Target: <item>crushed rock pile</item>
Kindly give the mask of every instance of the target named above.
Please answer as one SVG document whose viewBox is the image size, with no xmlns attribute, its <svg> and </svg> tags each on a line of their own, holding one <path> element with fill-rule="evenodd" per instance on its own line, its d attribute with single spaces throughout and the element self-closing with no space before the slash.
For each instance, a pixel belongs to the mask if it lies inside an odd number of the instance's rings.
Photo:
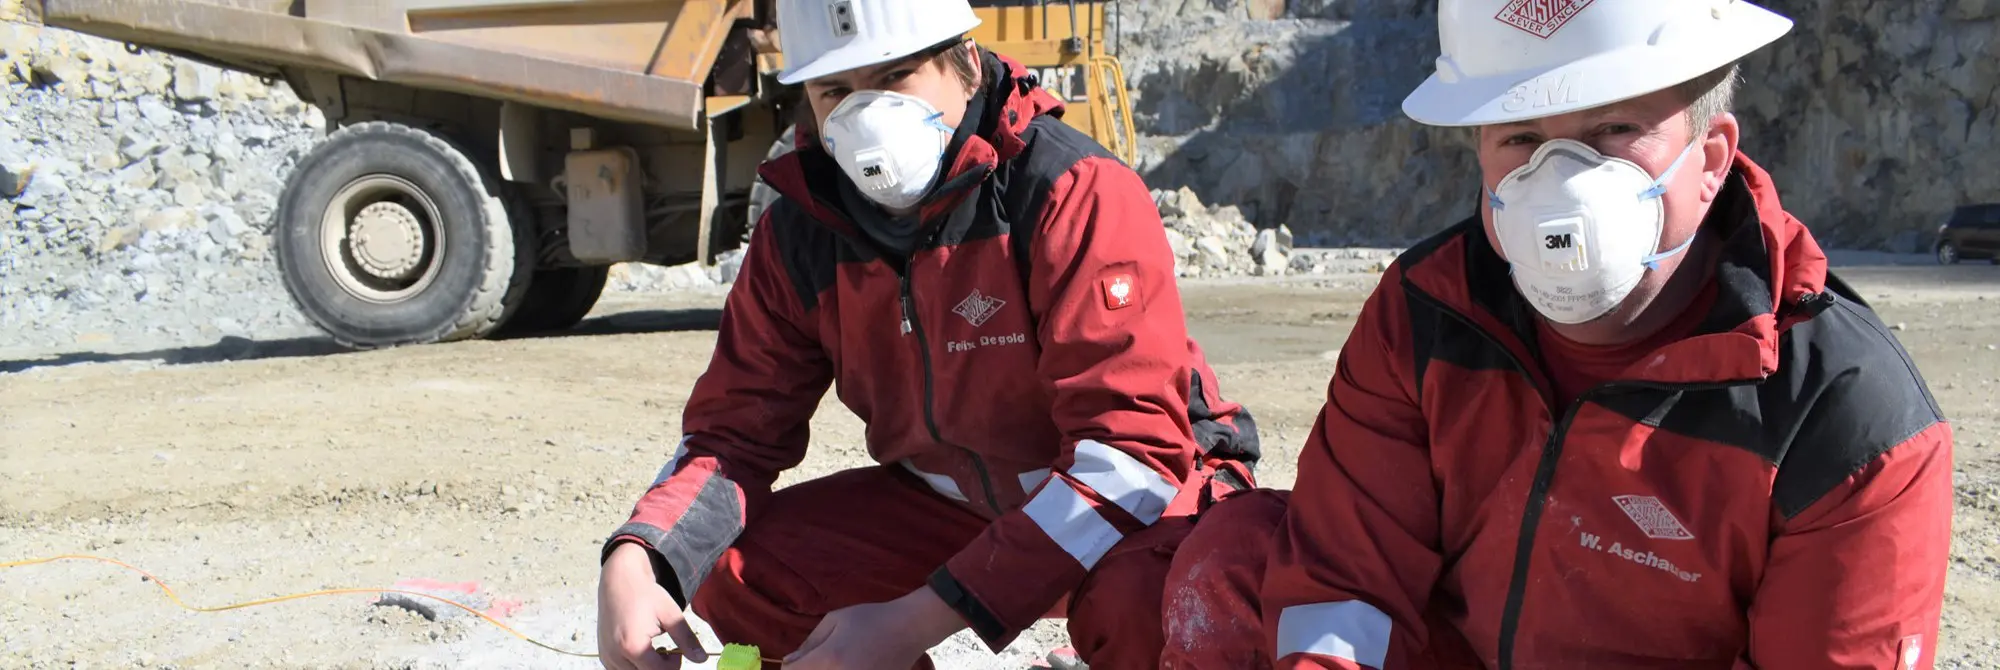
<svg viewBox="0 0 2000 670">
<path fill-rule="evenodd" d="M 1193 191 L 1185 187 L 1176 190 L 1154 190 L 1152 194 L 1167 230 L 1167 237 L 1175 253 L 1177 276 L 1185 278 L 1304 275 L 1321 275 L 1352 272 L 1380 272 L 1400 250 L 1394 249 L 1297 249 L 1289 226 L 1259 229 L 1249 222 L 1235 205 L 1205 206 Z"/>
<path fill-rule="evenodd" d="M 144 340 L 211 341 L 222 335 L 295 336 L 312 332 L 284 295 L 270 253 L 270 222 L 284 176 L 324 129 L 323 117 L 285 88 L 194 62 L 149 53 L 131 54 L 115 42 L 17 22 L 0 27 L 0 227 L 0 346 L 40 346 Z"/>
</svg>

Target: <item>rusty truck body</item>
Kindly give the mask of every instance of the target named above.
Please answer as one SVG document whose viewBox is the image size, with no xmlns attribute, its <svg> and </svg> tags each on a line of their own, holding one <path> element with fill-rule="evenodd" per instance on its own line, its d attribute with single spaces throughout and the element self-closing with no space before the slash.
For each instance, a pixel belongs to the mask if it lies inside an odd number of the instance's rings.
<svg viewBox="0 0 2000 670">
<path fill-rule="evenodd" d="M 708 264 L 746 240 L 756 212 L 771 196 L 754 172 L 763 160 L 788 149 L 797 94 L 774 81 L 783 63 L 774 0 L 39 0 L 44 23 L 283 82 L 326 115 L 329 134 L 287 174 L 273 223 L 274 255 L 295 304 L 313 322 L 346 345 L 368 348 L 538 332 L 572 327 L 592 309 L 615 263 Z M 973 0 L 984 24 L 972 35 L 983 45 L 1021 61 L 1071 107 L 1064 119 L 1130 161 L 1135 151 L 1122 70 L 1105 48 L 1109 31 L 1104 1 Z"/>
</svg>

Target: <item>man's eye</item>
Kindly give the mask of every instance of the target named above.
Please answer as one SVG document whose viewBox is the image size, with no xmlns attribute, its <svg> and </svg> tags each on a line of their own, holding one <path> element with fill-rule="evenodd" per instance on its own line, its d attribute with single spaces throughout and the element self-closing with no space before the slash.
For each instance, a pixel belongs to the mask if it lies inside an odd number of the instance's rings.
<svg viewBox="0 0 2000 670">
<path fill-rule="evenodd" d="M 1519 146 L 1537 143 L 1540 140 L 1532 134 L 1526 133 L 1507 136 L 1500 142 L 1501 146 Z"/>
<path fill-rule="evenodd" d="M 822 99 L 829 100 L 837 100 L 845 97 L 851 90 L 844 88 L 834 88 L 825 90 L 821 94 Z"/>
</svg>

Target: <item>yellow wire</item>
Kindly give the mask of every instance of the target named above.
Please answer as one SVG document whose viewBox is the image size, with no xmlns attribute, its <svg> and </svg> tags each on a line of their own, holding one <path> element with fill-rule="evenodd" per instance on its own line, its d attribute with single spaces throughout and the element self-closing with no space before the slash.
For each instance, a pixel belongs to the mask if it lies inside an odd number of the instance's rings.
<svg viewBox="0 0 2000 670">
<path fill-rule="evenodd" d="M 574 657 L 597 658 L 599 654 L 574 652 L 558 648 L 529 637 L 487 614 L 464 604 L 442 597 L 422 592 L 389 588 L 336 588 L 293 594 L 212 607 L 196 607 L 185 602 L 164 582 L 147 571 L 114 559 L 82 554 L 66 554 L 42 558 L 0 563 L 0 569 L 29 566 L 65 560 L 87 560 L 111 564 L 142 575 L 158 587 L 175 604 L 190 611 L 208 613 L 225 611 L 277 603 L 311 597 L 332 595 L 396 593 L 438 601 L 472 614 L 523 641 L 556 653 Z M 669 655 L 682 654 L 679 650 L 663 650 L 659 653 Z M 762 658 L 767 662 L 783 662 L 778 659 Z M 710 656 L 719 656 L 721 652 L 711 652 Z"/>
</svg>

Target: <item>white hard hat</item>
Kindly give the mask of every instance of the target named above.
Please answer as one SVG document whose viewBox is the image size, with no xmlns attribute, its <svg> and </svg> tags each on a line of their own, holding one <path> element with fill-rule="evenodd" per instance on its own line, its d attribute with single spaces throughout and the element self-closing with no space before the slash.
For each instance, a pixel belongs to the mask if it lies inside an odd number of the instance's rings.
<svg viewBox="0 0 2000 670">
<path fill-rule="evenodd" d="M 1435 72 L 1402 102 L 1405 114 L 1422 123 L 1441 126 L 1472 126 L 1521 121 L 1602 106 L 1664 90 L 1730 64 L 1786 34 L 1793 21 L 1743 0 L 1441 0 L 1438 15 L 1441 52 Z"/>
<path fill-rule="evenodd" d="M 789 85 L 838 72 L 898 60 L 965 33 L 981 23 L 966 0 L 778 0 L 778 30 L 787 68 L 777 77 L 781 83 Z"/>
</svg>

